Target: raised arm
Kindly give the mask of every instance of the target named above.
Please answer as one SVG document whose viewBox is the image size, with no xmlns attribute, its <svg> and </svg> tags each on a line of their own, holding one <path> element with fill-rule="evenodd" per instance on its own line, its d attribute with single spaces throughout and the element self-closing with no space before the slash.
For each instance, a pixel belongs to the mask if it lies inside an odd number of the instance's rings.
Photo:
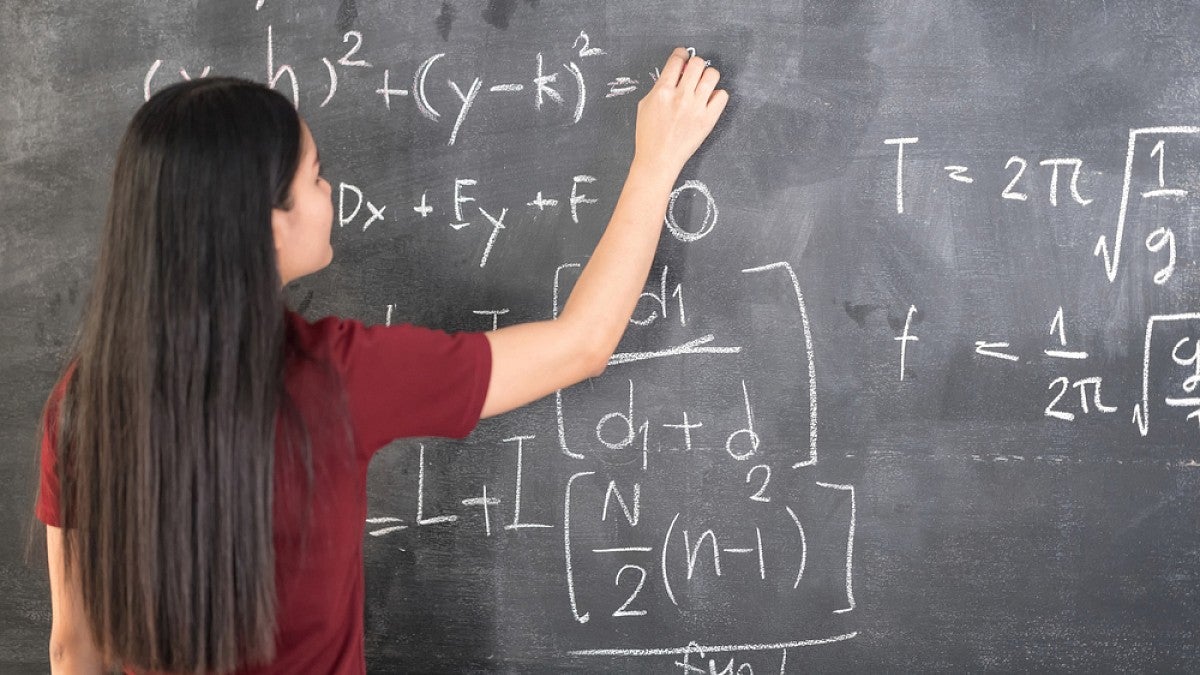
<svg viewBox="0 0 1200 675">
<path fill-rule="evenodd" d="M 726 91 L 715 89 L 720 74 L 699 56 L 688 58 L 688 51 L 678 47 L 668 58 L 654 87 L 638 102 L 634 158 L 611 219 L 557 319 L 513 325 L 486 333 L 492 350 L 492 372 L 481 416 L 489 417 L 512 410 L 603 371 L 622 336 L 646 282 L 662 228 L 669 196 L 681 168 L 711 131 L 729 99 Z"/>
</svg>

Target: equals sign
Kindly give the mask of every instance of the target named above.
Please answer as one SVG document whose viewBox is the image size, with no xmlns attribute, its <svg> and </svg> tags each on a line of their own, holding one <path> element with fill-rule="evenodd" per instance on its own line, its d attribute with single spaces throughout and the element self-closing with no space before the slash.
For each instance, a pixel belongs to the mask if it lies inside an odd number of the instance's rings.
<svg viewBox="0 0 1200 675">
<path fill-rule="evenodd" d="M 997 342 L 975 341 L 976 348 L 975 352 L 981 355 L 1011 361 L 1018 361 L 1019 357 L 1016 355 L 994 350 L 1001 349 L 1006 349 L 1010 347 L 1009 342 Z"/>
<path fill-rule="evenodd" d="M 396 531 L 400 530 L 407 529 L 408 525 L 394 525 L 370 531 L 369 534 L 376 537 Z M 393 517 L 373 517 L 366 519 L 366 522 L 372 524 L 388 523 L 390 522 L 399 523 L 403 522 L 401 519 Z"/>
</svg>

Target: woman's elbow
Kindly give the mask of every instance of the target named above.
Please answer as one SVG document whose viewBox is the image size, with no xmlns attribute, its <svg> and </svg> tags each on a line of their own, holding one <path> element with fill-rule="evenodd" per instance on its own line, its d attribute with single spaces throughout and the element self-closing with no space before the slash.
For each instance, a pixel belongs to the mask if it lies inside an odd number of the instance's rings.
<svg viewBox="0 0 1200 675">
<path fill-rule="evenodd" d="M 612 355 L 611 350 L 601 349 L 592 350 L 587 357 L 587 363 L 589 364 L 588 377 L 598 377 L 604 373 Z"/>
<path fill-rule="evenodd" d="M 52 636 L 49 643 L 49 662 L 52 673 L 87 674 L 100 674 L 105 672 L 104 665 L 99 653 L 91 643 L 58 636 Z"/>
<path fill-rule="evenodd" d="M 64 663 L 69 657 L 71 653 L 71 647 L 70 640 L 60 633 L 52 632 L 49 642 L 49 655 L 51 666 Z"/>
</svg>

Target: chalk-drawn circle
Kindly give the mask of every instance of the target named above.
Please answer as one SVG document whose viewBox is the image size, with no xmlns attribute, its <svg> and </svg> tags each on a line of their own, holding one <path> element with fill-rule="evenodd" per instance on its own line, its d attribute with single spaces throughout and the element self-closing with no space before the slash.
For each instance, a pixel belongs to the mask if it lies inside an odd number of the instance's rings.
<svg viewBox="0 0 1200 675">
<path fill-rule="evenodd" d="M 696 241 L 702 238 L 712 231 L 717 221 L 718 211 L 714 199 L 706 185 L 702 181 L 688 180 L 684 184 L 672 191 L 666 213 L 665 222 L 671 233 L 678 239 L 686 243 Z M 679 226 L 674 213 L 674 207 L 678 197 L 685 190 L 697 190 L 705 198 L 705 215 L 699 230 L 692 232 L 686 231 Z"/>
</svg>

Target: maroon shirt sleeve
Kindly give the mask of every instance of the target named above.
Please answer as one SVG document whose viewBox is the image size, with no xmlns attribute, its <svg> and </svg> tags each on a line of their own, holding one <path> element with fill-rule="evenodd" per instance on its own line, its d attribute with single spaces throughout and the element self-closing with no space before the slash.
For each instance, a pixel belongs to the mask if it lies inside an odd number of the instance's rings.
<svg viewBox="0 0 1200 675">
<path fill-rule="evenodd" d="M 376 450 L 397 438 L 435 436 L 461 439 L 469 435 L 479 421 L 491 374 L 491 348 L 485 334 L 480 332 L 450 332 L 408 324 L 368 326 L 354 319 L 327 317 L 317 322 L 329 336 L 332 362 L 342 375 L 360 453 L 369 458 Z"/>
<path fill-rule="evenodd" d="M 58 425 L 58 411 L 73 364 L 52 390 L 44 407 L 41 421 L 40 478 L 35 510 L 36 517 L 47 525 L 62 527 L 59 506 L 59 482 L 57 472 L 57 458 L 56 441 Z"/>
</svg>

